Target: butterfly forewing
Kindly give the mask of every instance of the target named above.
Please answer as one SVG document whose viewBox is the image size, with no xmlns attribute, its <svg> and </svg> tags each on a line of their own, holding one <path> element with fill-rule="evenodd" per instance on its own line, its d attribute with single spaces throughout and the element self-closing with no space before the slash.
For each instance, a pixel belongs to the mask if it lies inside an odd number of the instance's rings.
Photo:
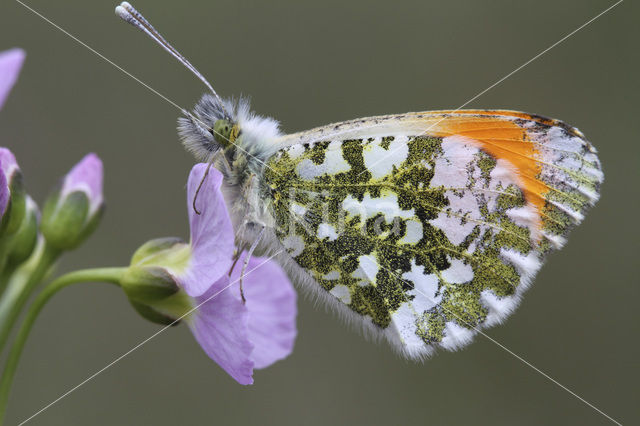
<svg viewBox="0 0 640 426">
<path fill-rule="evenodd" d="M 510 111 L 444 111 L 369 118 L 331 125 L 282 138 L 285 146 L 268 161 L 264 177 L 270 189 L 277 237 L 298 266 L 338 304 L 385 335 L 401 351 L 412 358 L 428 355 L 435 346 L 453 349 L 469 342 L 478 328 L 498 322 L 512 311 L 549 250 L 561 246 L 570 227 L 580 221 L 586 208 L 596 200 L 602 175 L 594 150 L 578 131 L 557 121 Z"/>
</svg>

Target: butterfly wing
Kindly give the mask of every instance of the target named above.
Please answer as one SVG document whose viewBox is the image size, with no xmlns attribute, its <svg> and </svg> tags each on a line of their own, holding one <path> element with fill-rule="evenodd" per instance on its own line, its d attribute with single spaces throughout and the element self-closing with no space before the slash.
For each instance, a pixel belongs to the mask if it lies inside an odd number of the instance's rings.
<svg viewBox="0 0 640 426">
<path fill-rule="evenodd" d="M 416 359 L 430 354 L 437 347 L 455 349 L 469 342 L 479 329 L 501 321 L 512 312 L 550 250 L 561 247 L 569 230 L 583 219 L 586 209 L 596 202 L 603 177 L 595 150 L 578 130 L 555 120 L 512 111 L 471 111 L 441 111 L 369 118 L 334 124 L 281 138 L 283 146 L 269 161 L 264 176 L 271 193 L 276 236 L 286 249 L 299 280 L 310 285 L 350 318 L 355 318 L 376 334 L 382 334 L 405 355 Z"/>
</svg>

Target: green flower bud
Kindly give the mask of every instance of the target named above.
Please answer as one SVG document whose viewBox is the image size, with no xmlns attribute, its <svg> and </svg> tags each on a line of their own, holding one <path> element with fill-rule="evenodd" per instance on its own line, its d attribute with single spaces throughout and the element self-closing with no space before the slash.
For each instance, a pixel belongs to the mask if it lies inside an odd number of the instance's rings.
<svg viewBox="0 0 640 426">
<path fill-rule="evenodd" d="M 101 160 L 94 154 L 89 154 L 82 160 L 68 173 L 59 189 L 52 194 L 45 204 L 43 211 L 41 230 L 47 242 L 53 247 L 60 250 L 70 250 L 79 246 L 96 228 L 104 211 L 104 207 L 102 191 L 102 181 L 103 177 Z"/>
<path fill-rule="evenodd" d="M 39 212 L 36 204 L 31 198 L 27 196 L 26 205 L 26 212 L 21 224 L 16 233 L 12 235 L 9 243 L 8 262 L 8 266 L 14 266 L 20 264 L 30 256 L 34 249 L 37 241 L 38 233 L 38 218 Z"/>
<path fill-rule="evenodd" d="M 169 316 L 163 314 L 159 312 L 147 305 L 131 300 L 130 301 L 131 304 L 138 313 L 144 318 L 154 323 L 166 326 L 169 325 L 175 326 L 179 323 L 176 319 Z"/>
<path fill-rule="evenodd" d="M 10 191 L 11 197 L 7 210 L 3 218 L 2 222 L 3 233 L 6 235 L 14 234 L 20 226 L 25 216 L 26 206 L 26 192 L 24 188 L 22 174 L 18 168 L 11 177 L 8 183 Z"/>
<path fill-rule="evenodd" d="M 188 312 L 192 307 L 192 299 L 179 287 L 178 283 L 170 270 L 184 263 L 184 252 L 188 245 L 175 238 L 163 238 L 149 241 L 136 250 L 132 258 L 131 265 L 124 274 L 120 283 L 133 307 L 143 317 L 155 323 L 166 325 L 171 324 Z"/>
<path fill-rule="evenodd" d="M 0 224 L 0 230 L 3 236 L 14 234 L 20 226 L 25 214 L 26 193 L 24 188 L 22 174 L 14 155 L 6 148 L 0 148 L 0 172 L 3 174 L 2 191 L 5 194 L 1 197 L 5 199 L 7 204 L 2 206 L 2 220 Z"/>
<path fill-rule="evenodd" d="M 132 266 L 125 272 L 120 284 L 130 300 L 134 300 L 143 303 L 151 303 L 168 298 L 179 291 L 179 287 L 171 275 L 163 268 L 155 266 L 142 267 Z"/>
<path fill-rule="evenodd" d="M 135 265 L 149 262 L 153 262 L 153 257 L 156 255 L 161 255 L 167 250 L 179 244 L 183 244 L 183 242 L 180 238 L 172 237 L 165 238 L 161 238 L 148 241 L 137 249 L 133 255 L 130 264 Z"/>
</svg>

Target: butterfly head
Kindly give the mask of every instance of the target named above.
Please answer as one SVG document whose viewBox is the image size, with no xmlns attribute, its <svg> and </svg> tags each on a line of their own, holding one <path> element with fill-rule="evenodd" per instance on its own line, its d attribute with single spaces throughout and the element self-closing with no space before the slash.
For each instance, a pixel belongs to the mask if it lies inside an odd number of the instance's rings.
<svg viewBox="0 0 640 426">
<path fill-rule="evenodd" d="M 233 145 L 237 139 L 239 134 L 239 128 L 238 124 L 234 123 L 230 120 L 224 119 L 218 119 L 214 124 L 212 131 L 214 139 L 222 146 L 226 148 Z"/>
<path fill-rule="evenodd" d="M 200 161 L 207 161 L 220 150 L 237 151 L 246 154 L 251 158 L 256 156 L 261 158 L 269 153 L 277 145 L 271 142 L 280 135 L 278 123 L 273 119 L 257 115 L 251 112 L 248 99 L 240 99 L 234 100 L 224 99 L 220 100 L 212 94 L 204 94 L 192 111 L 183 111 L 183 117 L 178 118 L 178 132 L 185 148 L 189 151 Z"/>
<path fill-rule="evenodd" d="M 232 101 L 220 101 L 213 95 L 205 94 L 200 100 L 192 111 L 183 110 L 184 116 L 178 119 L 178 132 L 185 148 L 193 154 L 201 161 L 207 161 L 211 156 L 220 150 L 234 146 L 240 134 L 240 128 Z M 226 112 L 230 110 L 233 114 Z"/>
</svg>

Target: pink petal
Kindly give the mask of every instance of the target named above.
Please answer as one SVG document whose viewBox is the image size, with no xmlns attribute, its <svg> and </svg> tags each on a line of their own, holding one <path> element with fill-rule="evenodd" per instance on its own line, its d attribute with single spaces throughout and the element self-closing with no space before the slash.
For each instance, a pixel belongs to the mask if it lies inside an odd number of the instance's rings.
<svg viewBox="0 0 640 426">
<path fill-rule="evenodd" d="M 2 107 L 10 91 L 17 79 L 25 57 L 25 52 L 21 49 L 15 48 L 0 53 L 0 108 Z"/>
<path fill-rule="evenodd" d="M 220 365 L 225 371 L 241 384 L 248 385 L 253 383 L 252 375 L 254 363 L 251 359 L 253 345 L 249 340 L 247 331 L 248 315 L 246 306 L 241 302 L 237 288 L 226 288 L 229 282 L 228 276 L 223 276 L 223 278 L 202 295 L 196 298 L 198 307 L 192 318 L 190 326 L 196 339 L 207 355 Z"/>
<path fill-rule="evenodd" d="M 10 193 L 9 184 L 11 177 L 15 171 L 19 169 L 14 154 L 8 149 L 0 146 L 0 169 L 3 173 L 0 173 L 0 219 L 4 214 L 10 198 Z"/>
<path fill-rule="evenodd" d="M 296 293 L 286 274 L 278 264 L 265 258 L 252 258 L 248 264 L 243 282 L 243 290 L 249 315 L 249 338 L 255 347 L 252 356 L 256 368 L 264 368 L 286 357 L 292 352 L 297 332 L 296 325 L 297 308 L 296 303 Z M 231 281 L 239 280 L 240 276 L 242 263 L 246 254 L 243 255 L 232 273 Z M 235 283 L 232 288 L 233 293 L 239 292 L 239 284 Z"/>
<path fill-rule="evenodd" d="M 74 166 L 65 177 L 61 191 L 61 198 L 70 193 L 76 191 L 85 191 L 90 203 L 89 215 L 93 213 L 99 208 L 103 201 L 103 164 L 99 157 L 94 153 L 90 153 Z"/>
<path fill-rule="evenodd" d="M 9 181 L 14 172 L 19 169 L 16 159 L 13 153 L 8 149 L 0 146 L 0 163 L 2 171 L 7 179 Z"/>
<path fill-rule="evenodd" d="M 6 178 L 4 173 L 0 173 L 0 220 L 1 220 L 6 210 L 10 197 L 10 192 Z M 0 162 L 2 161 L 0 158 Z"/>
<path fill-rule="evenodd" d="M 181 285 L 188 294 L 193 297 L 201 295 L 209 289 L 213 283 L 219 280 L 223 275 L 227 274 L 231 266 L 234 249 L 234 232 L 224 199 L 220 189 L 222 182 L 222 174 L 212 167 L 203 183 L 196 201 L 196 206 L 200 214 L 196 213 L 193 208 L 193 200 L 207 168 L 206 164 L 197 164 L 192 169 L 189 177 L 187 203 L 191 233 L 191 243 L 192 253 L 187 270 L 176 276 Z"/>
</svg>

